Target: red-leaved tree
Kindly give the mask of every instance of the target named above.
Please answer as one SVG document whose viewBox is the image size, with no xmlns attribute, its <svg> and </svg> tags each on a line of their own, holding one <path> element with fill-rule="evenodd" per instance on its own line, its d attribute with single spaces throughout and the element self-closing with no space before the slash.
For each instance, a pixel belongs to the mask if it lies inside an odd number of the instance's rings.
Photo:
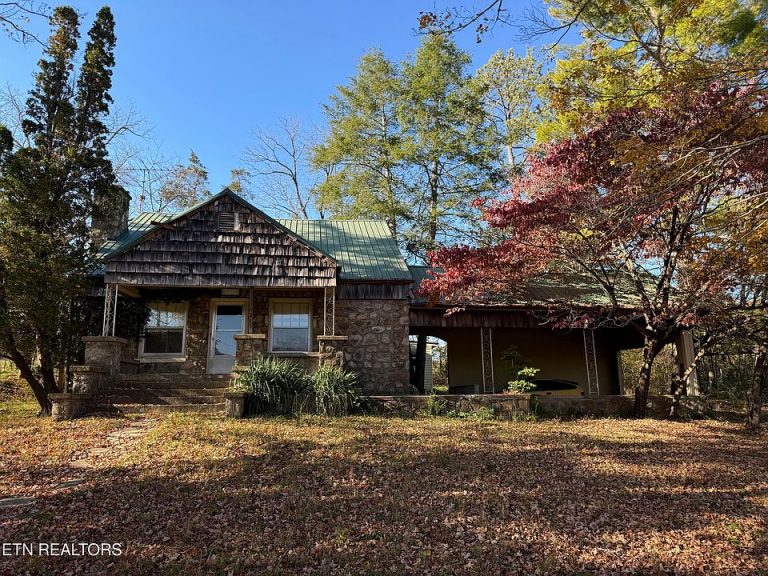
<svg viewBox="0 0 768 576">
<path fill-rule="evenodd" d="M 493 299 L 525 301 L 527 285 L 538 278 L 564 272 L 600 287 L 610 304 L 599 308 L 581 306 L 579 302 L 553 302 L 553 323 L 577 328 L 596 327 L 605 322 L 632 324 L 644 337 L 643 360 L 635 395 L 635 415 L 645 415 L 652 364 L 662 347 L 690 326 L 716 326 L 720 317 L 731 312 L 735 303 L 730 295 L 739 267 L 727 248 L 745 239 L 728 229 L 728 219 L 719 217 L 724 211 L 749 210 L 763 193 L 768 165 L 768 125 L 765 112 L 765 95 L 758 85 L 733 90 L 714 85 L 705 91 L 677 95 L 662 107 L 651 108 L 641 105 L 610 113 L 585 133 L 535 150 L 529 157 L 527 172 L 514 180 L 505 197 L 482 207 L 493 241 L 485 246 L 456 246 L 435 251 L 432 263 L 444 270 L 423 284 L 424 293 L 456 304 Z M 687 366 L 677 376 L 678 391 L 695 366 Z"/>
</svg>

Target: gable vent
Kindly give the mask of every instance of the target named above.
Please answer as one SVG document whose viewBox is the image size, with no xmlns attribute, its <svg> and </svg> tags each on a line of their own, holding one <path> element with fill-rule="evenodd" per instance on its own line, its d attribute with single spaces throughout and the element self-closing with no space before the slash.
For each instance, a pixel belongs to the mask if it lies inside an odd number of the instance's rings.
<svg viewBox="0 0 768 576">
<path fill-rule="evenodd" d="M 220 231 L 234 231 L 236 226 L 236 216 L 234 212 L 227 211 L 223 211 L 218 213 L 217 220 L 217 229 Z"/>
</svg>

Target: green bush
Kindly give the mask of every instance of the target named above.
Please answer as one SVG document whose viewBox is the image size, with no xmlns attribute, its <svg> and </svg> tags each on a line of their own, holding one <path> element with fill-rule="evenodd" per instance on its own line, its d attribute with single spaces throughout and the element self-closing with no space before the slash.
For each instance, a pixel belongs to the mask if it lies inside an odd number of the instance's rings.
<svg viewBox="0 0 768 576">
<path fill-rule="evenodd" d="M 267 358 L 252 363 L 236 380 L 233 387 L 237 390 L 249 393 L 249 413 L 270 414 L 297 415 L 305 413 L 315 413 L 325 415 L 346 415 L 358 406 L 360 391 L 355 374 L 332 366 L 322 366 L 311 374 L 307 374 L 301 367 L 287 359 L 275 358 Z"/>
<path fill-rule="evenodd" d="M 532 381 L 540 370 L 536 368 L 526 366 L 517 371 L 518 378 L 509 382 L 507 389 L 510 392 L 523 394 L 528 393 L 535 389 L 535 385 Z"/>
<path fill-rule="evenodd" d="M 359 403 L 360 389 L 358 385 L 357 378 L 354 373 L 346 371 L 334 366 L 325 365 L 320 367 L 309 376 L 309 383 L 314 399 L 313 411 L 318 414 L 339 416 L 347 414 L 357 408 Z"/>
</svg>

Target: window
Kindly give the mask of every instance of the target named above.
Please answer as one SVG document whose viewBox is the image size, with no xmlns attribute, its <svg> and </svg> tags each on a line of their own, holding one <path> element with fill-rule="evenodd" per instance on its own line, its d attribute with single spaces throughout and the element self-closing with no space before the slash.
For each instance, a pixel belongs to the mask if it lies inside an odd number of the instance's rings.
<svg viewBox="0 0 768 576">
<path fill-rule="evenodd" d="M 179 356 L 183 354 L 184 348 L 184 336 L 186 320 L 186 305 L 182 303 L 149 303 L 150 315 L 146 326 L 145 333 L 142 343 L 142 354 L 147 355 L 168 355 Z"/>
<path fill-rule="evenodd" d="M 310 302 L 291 301 L 272 302 L 272 319 L 271 323 L 272 335 L 272 352 L 310 352 Z"/>
</svg>

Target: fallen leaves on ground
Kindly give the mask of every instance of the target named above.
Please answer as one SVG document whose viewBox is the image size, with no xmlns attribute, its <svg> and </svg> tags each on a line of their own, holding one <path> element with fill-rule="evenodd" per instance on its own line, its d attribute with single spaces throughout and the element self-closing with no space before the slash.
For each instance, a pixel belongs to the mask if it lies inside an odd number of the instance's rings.
<svg viewBox="0 0 768 576">
<path fill-rule="evenodd" d="M 3 493 L 35 496 L 35 505 L 0 511 L 0 533 L 4 542 L 121 542 L 125 553 L 118 557 L 0 557 L 0 573 L 101 574 L 111 570 L 121 574 L 630 574 L 768 574 L 768 454 L 765 437 L 745 435 L 738 425 L 711 421 L 681 423 L 647 420 L 594 420 L 526 422 L 476 422 L 442 418 L 395 419 L 374 417 L 230 420 L 191 414 L 165 416 L 154 429 L 104 456 L 85 473 L 87 482 L 69 489 L 52 488 L 72 475 L 67 463 L 75 452 L 103 445 L 105 434 L 124 423 L 121 419 L 91 418 L 62 423 L 18 415 L 0 420 L 0 484 Z"/>
</svg>

